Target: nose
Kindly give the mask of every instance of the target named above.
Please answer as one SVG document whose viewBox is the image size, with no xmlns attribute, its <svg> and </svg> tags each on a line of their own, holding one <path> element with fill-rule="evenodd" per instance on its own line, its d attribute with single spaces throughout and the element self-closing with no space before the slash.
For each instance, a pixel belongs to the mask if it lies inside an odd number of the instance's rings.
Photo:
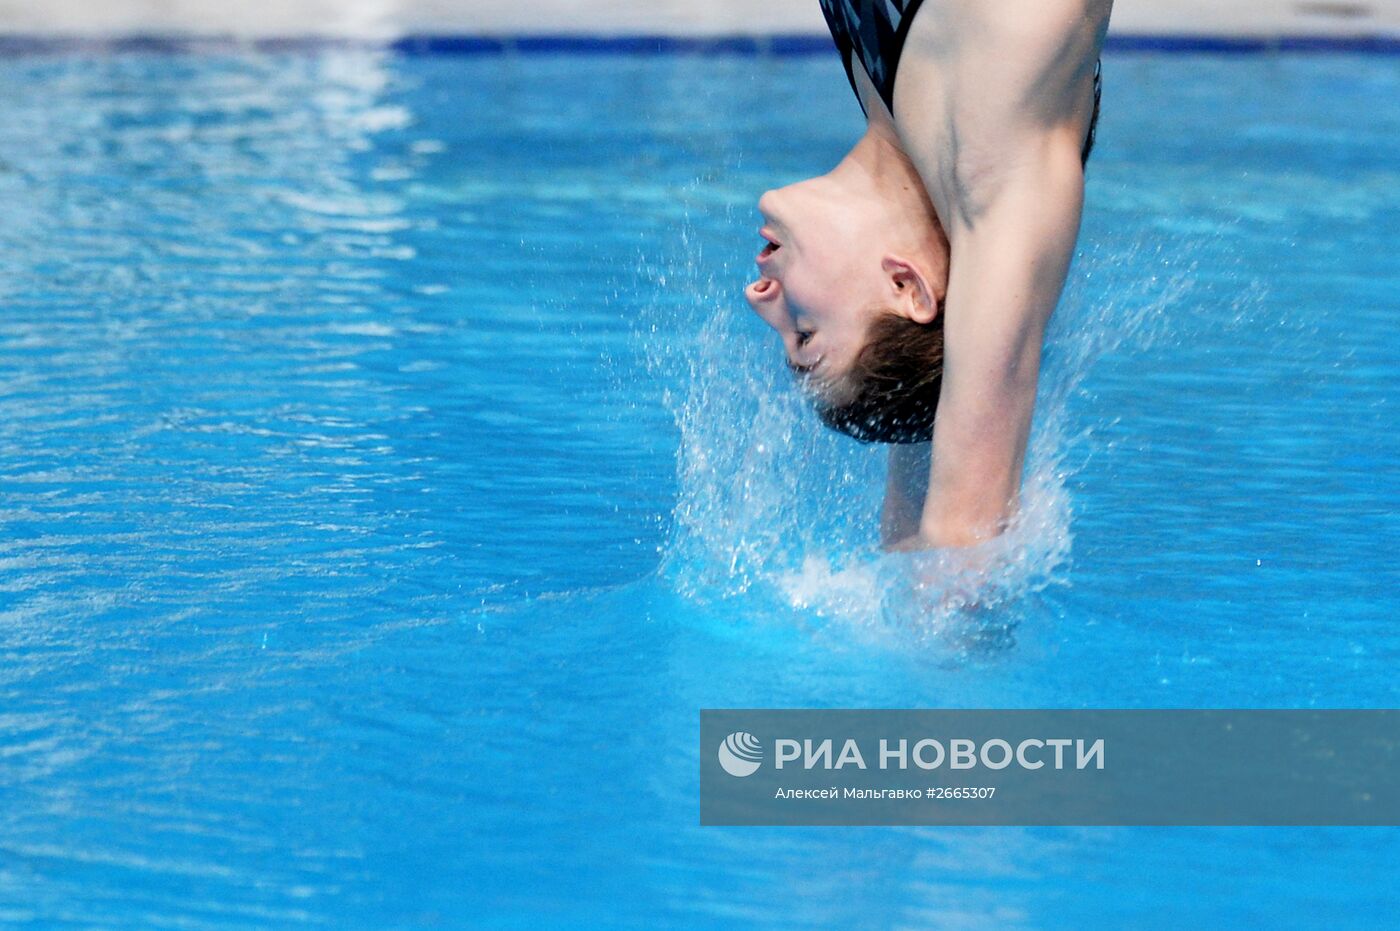
<svg viewBox="0 0 1400 931">
<path fill-rule="evenodd" d="M 760 318 L 764 320 L 769 326 L 781 333 L 784 329 L 785 314 L 782 306 L 781 295 L 781 286 L 778 281 L 764 277 L 750 284 L 745 290 L 745 296 L 750 306 Z"/>
<path fill-rule="evenodd" d="M 745 296 L 753 310 L 759 311 L 766 305 L 774 303 L 778 298 L 781 286 L 776 280 L 766 277 L 762 277 L 749 284 L 745 290 Z"/>
</svg>

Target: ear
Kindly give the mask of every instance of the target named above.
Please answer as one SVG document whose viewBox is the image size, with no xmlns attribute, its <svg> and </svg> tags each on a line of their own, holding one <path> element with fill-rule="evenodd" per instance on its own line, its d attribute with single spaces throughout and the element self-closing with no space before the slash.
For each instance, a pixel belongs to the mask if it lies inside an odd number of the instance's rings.
<svg viewBox="0 0 1400 931">
<path fill-rule="evenodd" d="M 886 276 L 893 300 L 895 312 L 917 323 L 924 324 L 931 323 L 938 315 L 944 296 L 940 289 L 935 288 L 924 273 L 912 262 L 895 255 L 887 255 L 882 261 L 882 270 Z"/>
</svg>

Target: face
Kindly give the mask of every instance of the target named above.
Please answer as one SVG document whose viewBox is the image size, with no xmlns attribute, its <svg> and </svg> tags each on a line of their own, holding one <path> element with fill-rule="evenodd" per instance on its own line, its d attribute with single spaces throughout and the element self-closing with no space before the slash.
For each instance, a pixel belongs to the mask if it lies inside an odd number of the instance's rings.
<svg viewBox="0 0 1400 931">
<path fill-rule="evenodd" d="M 758 204 L 764 223 L 760 235 L 767 241 L 757 259 L 759 278 L 746 288 L 745 296 L 755 312 L 779 334 L 789 366 L 820 384 L 834 384 L 848 371 L 862 347 L 868 327 L 884 301 L 889 281 L 881 266 L 880 222 L 869 204 L 855 200 L 823 176 L 765 193 Z"/>
</svg>

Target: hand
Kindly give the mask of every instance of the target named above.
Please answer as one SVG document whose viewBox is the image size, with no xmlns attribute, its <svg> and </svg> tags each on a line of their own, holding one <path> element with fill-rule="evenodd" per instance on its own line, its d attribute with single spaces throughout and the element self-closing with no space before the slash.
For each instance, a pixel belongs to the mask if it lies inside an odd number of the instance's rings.
<svg viewBox="0 0 1400 931">
<path fill-rule="evenodd" d="M 998 613 L 993 610 L 1004 598 L 1009 552 L 995 543 L 966 547 L 938 547 L 922 535 L 906 538 L 888 549 L 897 561 L 896 573 L 908 587 L 901 597 L 901 606 L 897 613 L 906 618 L 911 625 L 935 632 L 940 639 L 960 643 L 964 640 L 981 642 L 988 629 L 1001 634 L 997 624 Z"/>
</svg>

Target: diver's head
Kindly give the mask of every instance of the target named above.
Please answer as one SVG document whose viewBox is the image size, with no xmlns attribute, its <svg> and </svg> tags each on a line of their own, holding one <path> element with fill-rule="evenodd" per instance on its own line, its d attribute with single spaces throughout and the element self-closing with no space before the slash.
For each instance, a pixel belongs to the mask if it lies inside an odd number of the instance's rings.
<svg viewBox="0 0 1400 931">
<path fill-rule="evenodd" d="M 746 288 L 746 298 L 757 314 L 780 335 L 789 367 L 803 380 L 824 423 L 864 442 L 915 442 L 930 439 L 941 382 L 943 333 L 941 306 L 947 289 L 948 245 L 921 185 L 896 184 L 889 174 L 880 179 L 845 164 L 835 172 L 766 193 L 758 203 L 765 224 L 760 232 L 767 242 L 757 260 L 761 277 Z"/>
</svg>

